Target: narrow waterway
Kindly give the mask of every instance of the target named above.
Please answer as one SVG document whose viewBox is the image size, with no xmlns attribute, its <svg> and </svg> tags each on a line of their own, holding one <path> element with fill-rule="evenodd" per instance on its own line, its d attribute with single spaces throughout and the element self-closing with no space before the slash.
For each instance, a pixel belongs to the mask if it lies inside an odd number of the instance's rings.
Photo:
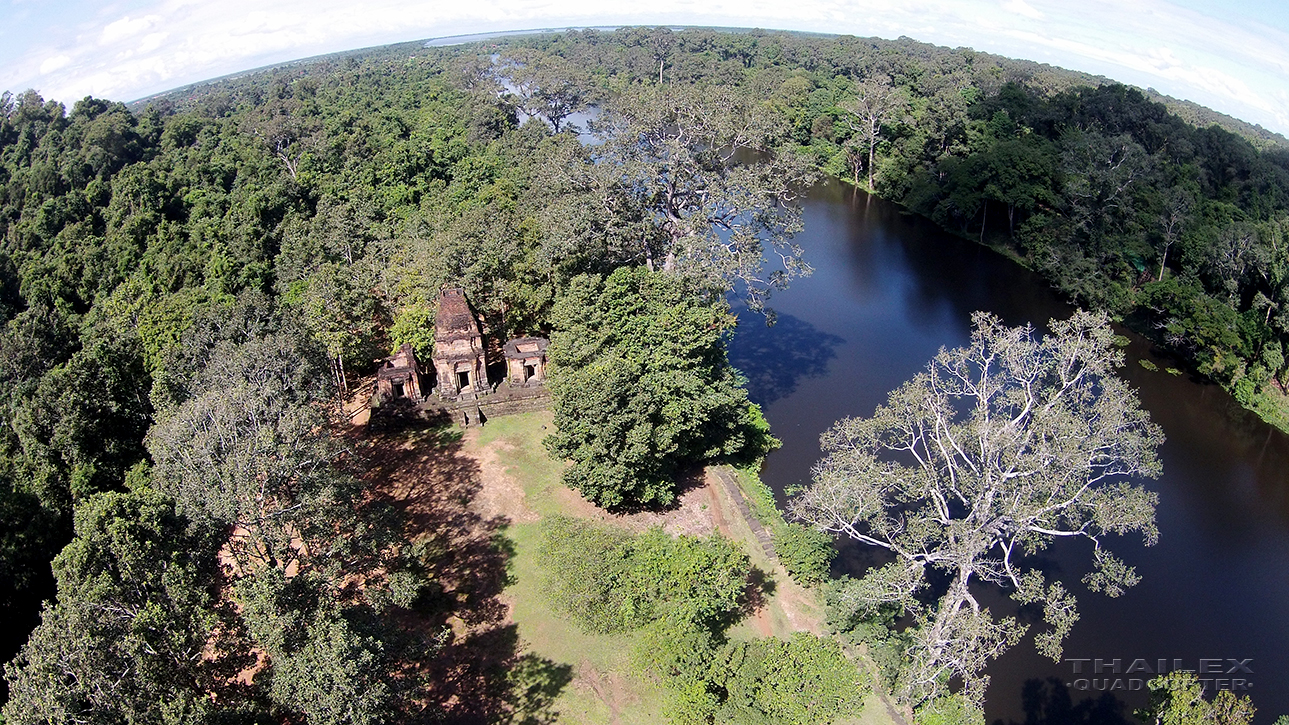
<svg viewBox="0 0 1289 725">
<path fill-rule="evenodd" d="M 1164 476 L 1145 483 L 1159 494 L 1160 544 L 1146 549 L 1137 536 L 1114 542 L 1114 549 L 1141 574 L 1143 582 L 1116 600 L 1089 592 L 1078 582 L 1091 565 L 1091 546 L 1065 541 L 1045 552 L 1044 570 L 1061 578 L 1079 598 L 1082 615 L 1066 645 L 1067 662 L 1055 663 L 1036 654 L 1030 636 L 991 667 L 987 714 L 989 722 L 1059 725 L 1132 723 L 1131 710 L 1145 703 L 1143 667 L 1207 668 L 1225 687 L 1246 687 L 1258 709 L 1257 725 L 1268 725 L 1289 710 L 1289 438 L 1239 408 L 1216 386 L 1161 370 L 1171 363 L 1153 356 L 1149 345 L 1134 336 L 1123 375 L 1139 390 L 1143 404 L 1168 437 L 1162 453 Z M 994 252 L 951 236 L 890 204 L 832 182 L 818 186 L 807 199 L 805 230 L 798 238 L 816 272 L 771 299 L 779 322 L 768 329 L 760 318 L 744 311 L 729 356 L 748 377 L 753 399 L 761 404 L 783 447 L 768 457 L 762 476 L 783 499 L 786 491 L 809 482 L 811 465 L 821 456 L 817 438 L 837 418 L 869 415 L 889 391 L 919 371 L 940 347 L 966 344 L 972 310 L 987 310 L 1013 325 L 1066 317 L 1072 311 L 1034 275 Z M 838 564 L 838 574 L 864 558 L 852 549 Z M 1151 373 L 1136 362 L 1146 356 L 1162 368 Z M 990 606 L 1009 610 L 1006 598 L 993 598 Z"/>
</svg>

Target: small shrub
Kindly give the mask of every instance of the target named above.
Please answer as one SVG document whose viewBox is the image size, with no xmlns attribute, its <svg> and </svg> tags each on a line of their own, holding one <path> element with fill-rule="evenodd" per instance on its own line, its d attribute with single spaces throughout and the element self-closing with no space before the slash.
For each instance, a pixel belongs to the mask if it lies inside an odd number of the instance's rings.
<svg viewBox="0 0 1289 725">
<path fill-rule="evenodd" d="M 887 687 L 893 687 L 898 680 L 911 634 L 898 631 L 896 624 L 902 614 L 901 608 L 890 605 L 871 605 L 855 580 L 848 576 L 824 583 L 823 588 L 827 628 L 843 641 L 856 645 L 863 645 L 872 661 L 877 665 L 880 677 Z"/>
<path fill-rule="evenodd" d="M 772 638 L 729 644 L 722 653 L 724 702 L 716 716 L 716 721 L 722 723 L 781 725 L 812 725 L 829 723 L 858 714 L 868 686 L 867 678 L 842 652 L 837 641 L 798 631 L 787 641 Z"/>
<path fill-rule="evenodd" d="M 960 694 L 954 694 L 940 697 L 919 707 L 915 714 L 915 725 L 985 725 L 984 713 Z"/>
<path fill-rule="evenodd" d="M 738 609 L 740 599 L 748 584 L 749 560 L 730 540 L 719 537 L 701 539 L 689 536 L 674 537 L 657 528 L 639 536 L 583 520 L 555 517 L 549 520 L 540 553 L 549 574 L 547 591 L 556 609 L 589 631 L 605 633 L 635 630 L 669 615 L 692 619 L 709 628 L 723 628 Z"/>
<path fill-rule="evenodd" d="M 787 524 L 778 528 L 774 544 L 779 558 L 795 581 L 805 586 L 815 585 L 827 579 L 831 563 L 837 553 L 831 535 L 814 528 L 798 524 Z"/>
<path fill-rule="evenodd" d="M 1154 363 L 1147 359 L 1142 358 L 1138 360 L 1139 365 L 1143 368 L 1149 371 L 1154 372 L 1158 371 L 1159 367 Z"/>
</svg>

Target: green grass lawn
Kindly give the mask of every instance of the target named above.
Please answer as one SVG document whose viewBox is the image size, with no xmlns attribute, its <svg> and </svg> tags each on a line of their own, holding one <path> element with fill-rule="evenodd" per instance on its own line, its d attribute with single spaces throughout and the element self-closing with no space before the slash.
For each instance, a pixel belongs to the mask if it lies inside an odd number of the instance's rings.
<svg viewBox="0 0 1289 725">
<path fill-rule="evenodd" d="M 525 651 L 572 668 L 573 677 L 548 708 L 557 723 L 666 723 L 662 710 L 668 692 L 634 670 L 630 654 L 636 643 L 633 635 L 590 635 L 550 611 L 542 589 L 542 572 L 536 553 L 542 532 L 540 520 L 515 523 L 506 530 L 516 552 L 510 563 L 513 583 L 504 592 L 513 605 L 512 615 Z M 495 418 L 482 428 L 471 445 L 492 450 L 500 467 L 523 488 L 526 506 L 541 518 L 557 514 L 576 515 L 560 482 L 562 464 L 550 458 L 540 441 L 554 428 L 549 411 Z M 779 583 L 787 581 L 786 572 L 763 553 L 746 522 L 736 515 L 723 488 L 717 491 L 733 538 L 741 543 L 755 565 Z M 894 725 L 875 695 L 868 696 L 862 716 L 853 722 L 865 725 Z M 796 628 L 777 605 L 765 609 L 772 635 L 785 637 Z M 746 619 L 728 631 L 731 638 L 746 639 L 764 636 L 760 626 Z M 797 588 L 790 593 L 797 608 L 808 612 L 817 602 L 812 594 Z M 787 596 L 790 584 L 779 586 L 771 598 Z"/>
<path fill-rule="evenodd" d="M 633 672 L 629 660 L 633 637 L 589 634 L 551 612 L 541 589 L 542 576 L 536 553 L 541 533 L 539 522 L 514 524 L 508 531 L 516 552 L 511 564 L 514 583 L 505 592 L 513 603 L 513 618 L 526 651 L 573 668 L 574 679 L 562 691 L 551 707 L 559 723 L 600 725 L 605 723 L 640 724 L 666 722 L 661 710 L 666 691 Z M 523 486 L 527 505 L 542 517 L 567 512 L 554 495 L 563 466 L 549 457 L 540 442 L 552 426 L 550 413 L 532 413 L 492 419 L 480 432 L 478 446 L 494 445 L 500 465 Z"/>
</svg>

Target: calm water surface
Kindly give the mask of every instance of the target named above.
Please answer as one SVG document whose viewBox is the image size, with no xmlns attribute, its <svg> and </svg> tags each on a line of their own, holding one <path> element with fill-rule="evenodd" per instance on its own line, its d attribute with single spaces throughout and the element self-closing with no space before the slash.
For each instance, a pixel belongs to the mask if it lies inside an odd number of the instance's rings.
<svg viewBox="0 0 1289 725">
<path fill-rule="evenodd" d="M 1251 680 L 1258 725 L 1268 725 L 1289 708 L 1289 439 L 1241 409 L 1219 388 L 1187 377 L 1147 371 L 1135 362 L 1145 356 L 1166 367 L 1145 342 L 1134 337 L 1123 374 L 1139 391 L 1143 404 L 1168 437 L 1161 451 L 1165 475 L 1145 484 L 1159 493 L 1160 544 L 1146 549 L 1138 537 L 1114 542 L 1115 550 L 1140 573 L 1144 581 L 1117 600 L 1089 592 L 1078 582 L 1091 564 L 1091 545 L 1065 541 L 1046 552 L 1044 567 L 1076 591 L 1082 615 L 1066 645 L 1065 657 L 1121 661 L 1123 670 L 1139 658 L 1155 668 L 1161 658 L 1193 670 L 1202 658 L 1245 660 L 1254 674 L 1219 675 Z M 753 400 L 761 403 L 783 447 L 768 457 L 762 477 L 779 493 L 808 482 L 811 465 L 821 456 L 817 438 L 837 418 L 869 415 L 891 390 L 920 370 L 941 346 L 960 346 L 969 340 L 971 311 L 988 310 L 1013 325 L 1066 317 L 1072 310 L 1031 273 L 985 248 L 948 236 L 924 220 L 902 214 L 892 205 L 832 183 L 818 187 L 807 201 L 805 231 L 798 238 L 816 272 L 771 300 L 780 320 L 773 329 L 746 312 L 729 354 L 748 377 Z M 1072 662 L 1056 663 L 1038 656 L 1029 637 L 992 666 L 987 713 L 990 722 L 1056 725 L 1131 722 L 1131 710 L 1145 703 L 1142 691 L 1080 692 L 1069 686 L 1086 677 L 1088 686 L 1136 687 L 1141 674 L 1074 674 Z M 986 598 L 996 611 L 1013 609 L 1005 598 Z M 852 570 L 862 557 L 854 550 L 844 557 Z"/>
</svg>

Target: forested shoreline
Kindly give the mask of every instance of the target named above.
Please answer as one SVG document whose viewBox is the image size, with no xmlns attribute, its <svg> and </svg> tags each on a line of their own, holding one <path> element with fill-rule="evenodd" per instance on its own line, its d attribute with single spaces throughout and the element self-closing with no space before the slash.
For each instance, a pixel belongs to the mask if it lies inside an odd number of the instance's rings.
<svg viewBox="0 0 1289 725">
<path fill-rule="evenodd" d="M 445 559 L 433 542 L 402 546 L 400 516 L 362 492 L 363 460 L 336 429 L 341 402 L 378 359 L 405 342 L 425 356 L 433 345 L 433 302 L 444 285 L 464 287 L 490 335 L 550 334 L 562 428 L 548 447 L 577 463 L 565 480 L 603 506 L 667 503 L 683 465 L 760 456 L 774 444 L 722 349 L 735 323 L 726 300 L 731 292 L 772 317 L 773 292 L 809 270 L 809 252 L 794 246 L 796 194 L 822 170 L 873 190 L 955 232 L 1005 249 L 1076 301 L 1123 318 L 1283 429 L 1289 316 L 1289 149 L 1190 125 L 1135 90 L 1036 64 L 905 41 L 695 30 L 627 29 L 525 37 L 443 48 L 407 44 L 299 63 L 163 95 L 138 108 L 89 97 L 67 108 L 32 91 L 0 98 L 0 398 L 6 410 L 0 434 L 0 573 L 10 582 L 0 608 L 20 639 L 4 643 L 6 659 L 34 639 L 7 671 L 15 702 L 50 713 L 173 703 L 172 721 L 265 716 L 319 722 L 410 717 L 449 697 L 428 680 L 443 640 L 415 625 Z M 571 422 L 645 409 L 653 436 L 642 445 L 630 414 L 580 434 Z M 636 380 L 653 381 L 616 398 L 581 395 L 584 380 Z M 603 110 L 597 145 L 579 142 L 578 111 Z M 228 678 L 272 661 L 270 685 Z M 677 338 L 661 364 L 639 340 L 660 341 Z M 637 321 L 646 309 L 668 311 L 662 328 Z M 100 661 L 84 656 L 111 642 Z"/>
<path fill-rule="evenodd" d="M 598 45 L 593 34 L 519 40 L 593 69 L 601 87 L 644 74 L 645 49 L 673 83 L 738 85 L 776 109 L 785 123 L 777 142 L 812 159 L 818 168 L 898 202 L 949 231 L 1001 249 L 1038 272 L 1075 303 L 1106 310 L 1177 356 L 1179 363 L 1228 388 L 1239 401 L 1282 429 L 1289 429 L 1284 342 L 1288 333 L 1285 226 L 1289 216 L 1289 148 L 1264 134 L 1240 136 L 1217 125 L 1194 127 L 1139 90 L 1047 66 L 907 41 L 744 34 L 724 43 L 663 36 L 635 54 Z M 1190 119 L 1210 117 L 1178 105 Z"/>
</svg>

